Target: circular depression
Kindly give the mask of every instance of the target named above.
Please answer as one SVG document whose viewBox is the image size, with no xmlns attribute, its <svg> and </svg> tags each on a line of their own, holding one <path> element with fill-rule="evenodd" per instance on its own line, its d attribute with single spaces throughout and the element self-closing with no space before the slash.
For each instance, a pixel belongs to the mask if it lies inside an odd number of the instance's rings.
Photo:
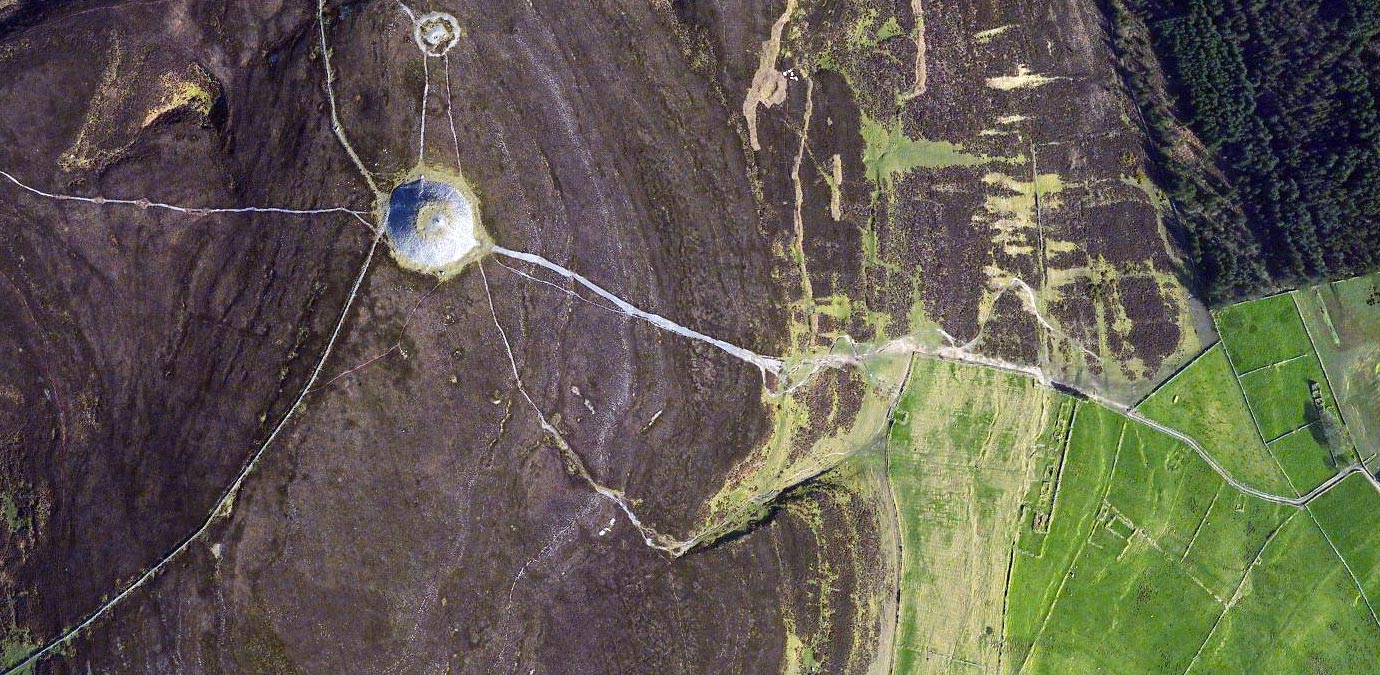
<svg viewBox="0 0 1380 675">
<path fill-rule="evenodd" d="M 430 12 L 416 19 L 414 27 L 414 39 L 421 50 L 428 56 L 439 57 L 445 55 L 458 41 L 461 31 L 458 20 L 450 14 L 441 12 Z"/>
</svg>

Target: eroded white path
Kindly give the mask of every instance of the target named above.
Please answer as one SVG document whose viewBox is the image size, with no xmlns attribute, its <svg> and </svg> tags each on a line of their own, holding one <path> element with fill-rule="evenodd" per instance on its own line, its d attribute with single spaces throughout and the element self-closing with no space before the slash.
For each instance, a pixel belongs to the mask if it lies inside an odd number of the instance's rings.
<svg viewBox="0 0 1380 675">
<path fill-rule="evenodd" d="M 216 214 L 239 214 L 268 213 L 290 215 L 310 215 L 347 214 L 359 218 L 368 215 L 368 212 L 341 207 L 333 207 L 304 209 L 280 207 L 251 206 L 247 207 L 199 207 L 178 205 L 154 201 L 144 198 L 133 199 L 113 198 L 101 196 L 86 196 L 49 192 L 32 186 L 22 181 L 7 171 L 0 170 L 0 175 L 16 186 L 34 195 L 58 201 L 82 202 L 100 206 L 109 205 L 131 206 L 147 209 L 151 208 L 172 211 L 193 216 Z"/>
<path fill-rule="evenodd" d="M 638 308 L 574 271 L 553 262 L 539 255 L 517 251 L 494 245 L 491 250 L 494 254 L 537 265 L 578 283 L 611 303 L 620 313 L 642 320 L 666 331 L 697 341 L 712 345 L 733 356 L 773 375 L 780 375 L 783 367 L 782 359 L 762 355 L 750 350 L 710 336 L 672 321 L 662 316 Z"/>
</svg>

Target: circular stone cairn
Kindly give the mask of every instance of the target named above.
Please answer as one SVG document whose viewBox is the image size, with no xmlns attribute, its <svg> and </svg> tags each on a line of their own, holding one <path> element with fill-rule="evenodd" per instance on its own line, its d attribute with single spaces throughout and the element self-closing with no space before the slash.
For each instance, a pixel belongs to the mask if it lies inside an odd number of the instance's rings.
<svg viewBox="0 0 1380 675">
<path fill-rule="evenodd" d="M 431 12 L 417 18 L 414 27 L 414 40 L 426 56 L 437 57 L 443 56 L 457 43 L 461 33 L 458 21 L 454 16 L 441 12 Z"/>
<path fill-rule="evenodd" d="M 483 253 L 486 244 L 478 221 L 477 202 L 466 190 L 446 182 L 423 176 L 397 186 L 390 195 L 384 221 L 394 257 L 405 268 L 444 277 L 459 271 L 463 266 Z"/>
</svg>

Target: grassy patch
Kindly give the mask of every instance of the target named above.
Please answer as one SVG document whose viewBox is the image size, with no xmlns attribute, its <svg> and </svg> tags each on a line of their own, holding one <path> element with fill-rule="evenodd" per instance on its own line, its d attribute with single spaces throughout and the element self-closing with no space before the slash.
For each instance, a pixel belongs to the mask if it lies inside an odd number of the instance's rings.
<svg viewBox="0 0 1380 675">
<path fill-rule="evenodd" d="M 28 631 L 14 626 L 12 620 L 7 620 L 8 628 L 0 628 L 0 668 L 10 668 L 24 659 L 31 651 L 40 645 L 33 642 Z M 35 672 L 32 664 L 17 672 L 26 675 Z M 14 612 L 12 607 L 7 607 L 10 613 Z"/>
<path fill-rule="evenodd" d="M 1364 476 L 1352 474 L 1311 504 L 1308 508 L 1356 575 L 1373 606 L 1380 599 L 1380 528 L 1376 527 L 1376 515 L 1380 513 L 1380 495 Z"/>
<path fill-rule="evenodd" d="M 24 528 L 26 523 L 21 518 L 20 511 L 12 496 L 8 493 L 4 492 L 0 492 L 0 519 L 5 523 L 8 533 L 12 535 Z"/>
<path fill-rule="evenodd" d="M 1211 348 L 1176 377 L 1164 385 L 1138 407 L 1143 414 L 1193 437 L 1219 462 L 1239 480 L 1258 489 L 1282 495 L 1291 495 L 1292 491 L 1286 477 L 1275 463 L 1253 425 L 1245 399 L 1220 344 Z"/>
<path fill-rule="evenodd" d="M 1241 377 L 1240 382 L 1263 437 L 1267 440 L 1272 440 L 1302 427 L 1316 417 L 1311 388 L 1315 384 L 1321 391 L 1325 405 L 1332 406 L 1332 398 L 1320 366 L 1311 351 L 1303 357 L 1256 370 Z"/>
<path fill-rule="evenodd" d="M 1306 492 L 1334 475 L 1338 466 L 1344 466 L 1355 459 L 1350 453 L 1337 457 L 1335 463 L 1332 452 L 1320 437 L 1320 432 L 1315 425 L 1281 437 L 1270 443 L 1269 448 L 1293 483 L 1300 491 Z"/>
<path fill-rule="evenodd" d="M 1202 525 L 1218 501 L 1223 481 L 1185 445 L 1171 437 L 1138 424 L 1128 423 L 1122 435 L 1096 523 L 1086 540 L 1079 542 L 1075 559 L 1042 629 L 1037 633 L 1026 669 L 1031 672 L 1123 672 L 1128 664 L 1147 672 L 1182 672 L 1192 658 L 1197 639 L 1206 634 L 1220 605 L 1219 595 L 1197 573 L 1197 567 L 1183 562 Z"/>
<path fill-rule="evenodd" d="M 895 16 L 889 17 L 878 29 L 876 36 L 877 43 L 883 42 L 889 39 L 903 35 L 904 32 Z"/>
<path fill-rule="evenodd" d="M 1001 372 L 931 359 L 917 359 L 890 436 L 888 471 L 900 518 L 903 546 L 900 619 L 896 639 L 896 672 L 917 672 L 950 666 L 947 656 L 995 669 L 999 662 L 1006 575 L 1018 528 L 1018 514 L 1040 458 L 1062 446 L 1042 432 L 1059 417 L 1061 397 L 1025 378 Z"/>
<path fill-rule="evenodd" d="M 1105 408 L 1090 404 L 1078 404 L 1063 463 L 1048 532 L 1039 557 L 1018 553 L 1013 558 L 1006 613 L 1006 662 L 1013 671 L 1020 668 L 1033 644 L 1081 547 L 1099 523 L 1100 506 L 1106 491 L 1123 428 L 1126 423 L 1124 418 Z"/>
<path fill-rule="evenodd" d="M 1201 644 L 1201 652 L 1189 673 L 1249 672 L 1268 673 L 1318 672 L 1323 673 L 1352 673 L 1373 672 L 1379 632 L 1352 582 L 1315 523 L 1306 514 L 1296 513 L 1260 553 L 1260 558 L 1241 584 L 1235 604 L 1222 610 L 1220 621 L 1211 634 L 1194 642 L 1191 646 Z"/>
<path fill-rule="evenodd" d="M 1014 75 L 1006 75 L 986 78 L 986 86 L 996 89 L 1006 91 L 1017 89 L 1038 87 L 1063 78 L 1059 77 L 1054 77 L 1032 72 L 1024 65 L 1019 65 Z"/>
<path fill-rule="evenodd" d="M 961 146 L 950 142 L 908 138 L 904 133 L 898 117 L 890 126 L 871 119 L 863 119 L 862 134 L 865 142 L 864 161 L 868 178 L 875 184 L 889 190 L 895 176 L 904 174 L 916 168 L 942 168 L 958 166 L 976 166 L 992 160 L 988 157 L 964 152 Z"/>
<path fill-rule="evenodd" d="M 1124 436 L 1116 474 L 1107 495 L 1107 504 L 1166 553 L 1177 559 L 1186 551 L 1198 525 L 1209 509 L 1222 481 L 1189 447 L 1173 438 L 1138 424 L 1130 424 Z"/>
<path fill-rule="evenodd" d="M 1219 597 L 1229 599 L 1269 535 L 1282 525 L 1294 509 L 1256 499 L 1238 492 L 1223 483 L 1192 540 L 1191 546 L 1181 557 L 1182 562 L 1198 580 Z"/>
<path fill-rule="evenodd" d="M 1299 291 L 1293 294 L 1316 347 L 1319 358 L 1333 388 L 1342 415 L 1357 449 L 1368 457 L 1380 452 L 1380 395 L 1380 273 L 1369 276 L 1337 282 Z"/>
<path fill-rule="evenodd" d="M 1238 373 L 1244 373 L 1274 363 L 1305 354 L 1309 351 L 1308 337 L 1291 298 L 1286 294 L 1229 306 L 1217 312 L 1215 318 L 1224 343 Z"/>
<path fill-rule="evenodd" d="M 0 520 L 7 535 L 12 537 L 20 534 L 32 528 L 32 503 L 33 495 L 31 486 L 22 481 L 13 481 L 4 489 L 0 489 Z"/>
</svg>

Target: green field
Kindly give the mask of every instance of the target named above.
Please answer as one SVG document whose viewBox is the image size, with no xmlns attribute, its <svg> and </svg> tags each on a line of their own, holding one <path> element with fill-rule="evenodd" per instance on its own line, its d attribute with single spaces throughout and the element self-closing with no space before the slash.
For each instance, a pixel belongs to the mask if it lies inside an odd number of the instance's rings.
<svg viewBox="0 0 1380 675">
<path fill-rule="evenodd" d="M 1337 402 L 1292 296 L 1286 294 L 1230 306 L 1215 314 L 1222 340 L 1139 406 L 1144 414 L 1195 437 L 1237 480 L 1272 494 L 1291 496 L 1302 495 L 1356 459 L 1349 443 L 1344 440 L 1335 449 L 1324 446 L 1314 388 L 1325 409 L 1337 411 Z"/>
<path fill-rule="evenodd" d="M 1303 508 L 1272 503 L 1235 489 L 1182 442 L 1092 403 L 1077 405 L 1046 534 L 1023 530 L 1012 565 L 1007 600 L 1004 672 L 1331 673 L 1375 672 L 1380 652 L 1380 622 L 1371 602 L 1380 592 L 1380 491 L 1359 473 L 1345 479 Z M 1322 483 L 1356 460 L 1350 447 L 1328 448 L 1310 388 L 1315 382 L 1324 407 L 1336 407 L 1323 363 L 1345 368 L 1366 392 L 1365 374 L 1374 369 L 1360 340 L 1380 340 L 1380 309 L 1363 328 L 1348 301 L 1364 295 L 1380 306 L 1380 289 L 1343 287 L 1332 295 L 1314 294 L 1331 318 L 1286 294 L 1231 307 L 1216 313 L 1222 340 L 1146 399 L 1138 408 L 1141 413 L 1193 437 L 1238 480 L 1276 495 L 1296 495 Z M 1346 423 L 1376 415 L 1379 399 L 1342 395 Z M 1315 320 L 1337 336 L 1332 349 L 1314 350 L 1308 336 Z M 1336 315 L 1349 311 L 1341 329 Z"/>
<path fill-rule="evenodd" d="M 1032 672 L 1183 672 L 1192 658 L 1195 636 L 1205 635 L 1221 607 L 1222 571 L 1245 565 L 1231 554 L 1241 547 L 1198 548 L 1198 541 L 1211 513 L 1228 513 L 1231 509 L 1216 509 L 1223 483 L 1193 452 L 1176 440 L 1096 406 L 1081 406 L 1068 452 L 1067 473 L 1093 479 L 1060 487 L 1078 499 L 1078 512 L 1059 511 L 1040 560 L 1018 555 L 1014 564 L 1008 626 L 1011 667 Z M 1210 528 L 1221 537 L 1250 530 L 1229 524 Z M 1203 569 L 1213 574 L 1202 579 Z"/>
<path fill-rule="evenodd" d="M 1320 437 L 1321 433 L 1315 425 L 1284 436 L 1268 444 L 1271 452 L 1278 460 L 1293 484 L 1303 489 L 1310 489 L 1331 477 L 1336 471 L 1338 465 L 1344 466 L 1355 460 L 1354 454 L 1348 453 L 1338 455 L 1334 463 L 1333 453 Z"/>
<path fill-rule="evenodd" d="M 1215 319 L 1229 356 L 1238 373 L 1243 373 L 1305 354 L 1309 351 L 1307 335 L 1289 294 L 1282 294 L 1273 297 L 1232 305 L 1216 312 Z"/>
<path fill-rule="evenodd" d="M 1008 599 L 1006 672 L 1041 673 L 1098 672 L 1298 672 L 1315 663 L 1325 672 L 1369 672 L 1359 666 L 1373 661 L 1380 630 L 1349 573 L 1307 510 L 1267 503 L 1234 490 L 1180 442 L 1095 405 L 1080 404 L 1070 438 L 1055 516 L 1039 557 L 1020 552 L 1014 558 Z M 1380 532 L 1373 525 L 1380 510 L 1380 497 L 1362 476 L 1353 476 L 1316 501 L 1312 510 L 1365 588 L 1380 591 Z"/>
<path fill-rule="evenodd" d="M 1332 397 L 1319 363 L 1311 351 L 1292 360 L 1262 368 L 1241 376 L 1240 383 L 1260 428 L 1261 435 L 1268 441 L 1300 428 L 1317 418 L 1310 388 L 1315 383 L 1321 389 L 1324 400 L 1330 404 Z"/>
<path fill-rule="evenodd" d="M 1237 304 L 1221 310 L 1216 314 L 1217 324 L 1226 350 L 1263 441 L 1270 442 L 1318 420 L 1320 412 L 1313 395 L 1314 387 L 1319 391 L 1323 406 L 1336 410 L 1336 404 L 1321 363 L 1295 301 L 1295 294 L 1282 294 L 1273 297 Z M 1299 490 L 1306 491 L 1312 484 L 1298 484 Z"/>
<path fill-rule="evenodd" d="M 1349 574 L 1307 512 L 1295 511 L 1277 535 L 1264 542 L 1258 559 L 1238 585 L 1212 631 L 1193 643 L 1202 647 L 1188 673 L 1250 672 L 1271 673 L 1320 672 L 1325 673 L 1374 673 L 1380 629 L 1359 594 Z"/>
<path fill-rule="evenodd" d="M 1280 495 L 1295 495 L 1288 479 L 1273 459 L 1251 420 L 1249 408 L 1220 343 L 1210 349 L 1139 405 L 1139 410 L 1148 417 L 1192 436 L 1237 479 L 1260 490 Z"/>
<path fill-rule="evenodd" d="M 1111 452 L 1115 466 L 1105 487 L 1101 514 L 1065 576 L 1064 588 L 1053 602 L 1025 668 L 1029 672 L 1123 672 L 1131 665 L 1154 672 L 1183 672 L 1193 654 L 1178 647 L 1207 629 L 1216 613 L 1217 601 L 1191 567 L 1181 562 L 1222 481 L 1178 441 L 1133 422 L 1125 422 L 1119 447 L 1102 447 L 1101 454 Z"/>
<path fill-rule="evenodd" d="M 888 469 L 903 539 L 894 672 L 1301 672 L 1371 672 L 1380 653 L 1380 621 L 1370 601 L 1380 595 L 1380 493 L 1362 474 L 1348 477 L 1303 508 L 1273 503 L 1232 487 L 1188 444 L 1100 404 L 1046 391 L 1025 378 L 974 366 L 917 358 L 888 441 Z M 1344 286 L 1327 320 L 1287 294 L 1231 307 L 1217 313 L 1222 339 L 1139 405 L 1137 411 L 1196 439 L 1235 479 L 1275 495 L 1297 497 L 1356 461 L 1351 446 L 1329 449 L 1314 401 L 1313 385 L 1325 408 L 1337 408 L 1323 363 L 1370 366 L 1354 343 L 1380 327 L 1357 328 L 1355 310 L 1345 310 Z M 1337 337 L 1332 352 L 1312 348 L 1304 323 L 1316 319 Z M 1351 409 L 1376 404 L 1343 397 L 1346 421 L 1367 418 Z"/>
<path fill-rule="evenodd" d="M 1298 291 L 1293 294 L 1337 398 L 1342 416 L 1357 448 L 1368 458 L 1380 452 L 1380 373 L 1380 273 L 1369 276 L 1336 282 Z"/>
<path fill-rule="evenodd" d="M 1372 603 L 1380 599 L 1380 528 L 1375 527 L 1376 516 L 1380 511 L 1380 495 L 1364 476 L 1354 475 L 1345 479 L 1336 487 L 1312 503 L 1309 508 L 1313 516 L 1328 535 L 1342 557 L 1346 559 Z"/>
<path fill-rule="evenodd" d="M 1218 597 L 1230 598 L 1269 534 L 1275 530 L 1293 513 L 1294 509 L 1262 501 L 1238 492 L 1223 483 L 1217 490 L 1211 507 L 1203 520 L 1183 561 L 1204 584 Z"/>
<path fill-rule="evenodd" d="M 998 666 L 1007 568 L 1018 531 L 1023 498 L 1050 458 L 1058 454 L 1072 401 L 1025 378 L 993 370 L 929 359 L 916 359 L 888 443 L 888 472 L 899 518 L 902 541 L 900 618 L 895 643 L 897 672 L 939 672 L 967 662 L 994 669 Z"/>
<path fill-rule="evenodd" d="M 1124 418 L 1105 408 L 1090 404 L 1078 404 L 1065 453 L 1048 533 L 1044 538 L 1037 556 L 1024 551 L 1029 548 L 1023 538 L 1021 549 L 1013 558 L 1007 601 L 1006 626 L 1006 664 L 1014 671 L 1023 663 L 1043 625 L 1072 565 L 1097 524 L 1125 422 Z"/>
</svg>

